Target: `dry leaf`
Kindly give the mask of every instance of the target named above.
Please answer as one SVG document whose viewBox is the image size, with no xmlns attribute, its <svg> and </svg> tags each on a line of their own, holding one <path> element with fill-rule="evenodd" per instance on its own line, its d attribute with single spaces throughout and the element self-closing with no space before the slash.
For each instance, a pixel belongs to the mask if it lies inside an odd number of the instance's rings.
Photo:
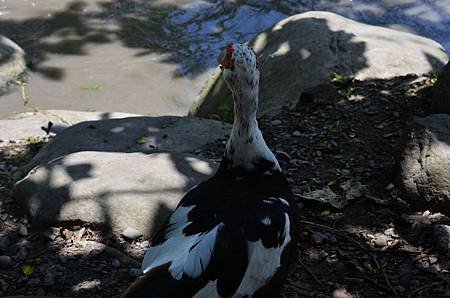
<svg viewBox="0 0 450 298">
<path fill-rule="evenodd" d="M 25 276 L 30 276 L 34 271 L 34 267 L 32 265 L 26 264 L 28 265 L 25 265 L 21 267 L 22 271 L 23 272 Z"/>
</svg>

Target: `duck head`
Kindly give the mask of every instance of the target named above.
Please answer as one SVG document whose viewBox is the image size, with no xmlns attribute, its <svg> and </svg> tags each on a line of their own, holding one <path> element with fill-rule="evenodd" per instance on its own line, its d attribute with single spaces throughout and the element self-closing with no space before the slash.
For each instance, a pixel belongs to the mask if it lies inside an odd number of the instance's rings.
<svg viewBox="0 0 450 298">
<path fill-rule="evenodd" d="M 218 59 L 220 66 L 223 71 L 223 77 L 226 83 L 232 92 L 235 101 L 244 98 L 249 98 L 253 99 L 257 98 L 258 94 L 260 73 L 258 68 L 258 64 L 256 55 L 252 48 L 244 44 L 230 43 L 227 46 L 224 52 L 222 52 Z"/>
</svg>

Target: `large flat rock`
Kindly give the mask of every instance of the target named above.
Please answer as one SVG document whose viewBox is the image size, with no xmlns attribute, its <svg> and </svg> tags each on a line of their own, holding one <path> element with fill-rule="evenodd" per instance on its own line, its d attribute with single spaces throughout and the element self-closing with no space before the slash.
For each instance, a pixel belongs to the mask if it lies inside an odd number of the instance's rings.
<svg viewBox="0 0 450 298">
<path fill-rule="evenodd" d="M 138 153 L 85 151 L 71 154 L 41 165 L 32 170 L 26 177 L 17 183 L 14 193 L 14 197 L 27 211 L 34 226 L 43 226 L 60 223 L 80 222 L 98 225 L 111 229 L 117 236 L 124 229 L 128 227 L 140 230 L 146 236 L 151 235 L 162 223 L 174 208 L 185 193 L 190 188 L 213 174 L 217 164 L 182 153 L 171 152 L 147 154 Z"/>
<path fill-rule="evenodd" d="M 25 54 L 23 50 L 15 43 L 9 39 L 1 35 L 0 36 L 0 93 L 11 81 L 15 79 L 26 70 Z"/>
<path fill-rule="evenodd" d="M 80 122 L 61 131 L 21 170 L 28 174 L 15 185 L 14 198 L 26 211 L 35 227 L 67 222 L 78 222 L 99 225 L 112 230 L 116 236 L 127 227 L 138 229 L 148 237 L 165 219 L 188 189 L 212 175 L 217 167 L 217 162 L 196 157 L 192 154 L 209 149 L 211 143 L 217 144 L 225 139 L 229 131 L 229 125 L 217 121 L 205 119 L 172 116 L 162 117 L 131 117 Z M 77 116 L 73 121 L 81 119 Z"/>
<path fill-rule="evenodd" d="M 25 172 L 37 165 L 46 163 L 56 158 L 72 153 L 84 151 L 119 152 L 140 152 L 149 153 L 157 151 L 167 151 L 185 153 L 192 153 L 220 139 L 225 139 L 229 131 L 229 125 L 216 121 L 198 118 L 173 116 L 147 117 L 142 116 L 116 119 L 105 119 L 94 121 L 87 121 L 81 122 L 62 131 L 51 141 L 43 147 L 25 168 Z"/>
<path fill-rule="evenodd" d="M 262 33 L 250 42 L 259 57 L 261 67 L 260 102 L 260 114 L 276 114 L 282 106 L 295 104 L 304 90 L 328 83 L 333 72 L 346 76 L 353 76 L 358 80 L 373 79 L 387 79 L 412 73 L 417 74 L 427 73 L 434 69 L 443 67 L 450 57 L 439 43 L 420 36 L 381 27 L 363 24 L 329 12 L 307 12 L 290 17 L 283 20 L 270 29 Z M 191 109 L 189 114 L 204 117 L 220 113 L 219 107 L 231 102 L 231 95 L 222 78 L 219 68 L 208 80 Z"/>
</svg>

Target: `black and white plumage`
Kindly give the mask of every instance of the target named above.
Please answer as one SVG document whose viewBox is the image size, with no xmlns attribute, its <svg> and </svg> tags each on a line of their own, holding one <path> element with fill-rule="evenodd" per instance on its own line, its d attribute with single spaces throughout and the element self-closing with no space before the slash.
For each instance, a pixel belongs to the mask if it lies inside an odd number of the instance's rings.
<svg viewBox="0 0 450 298">
<path fill-rule="evenodd" d="M 291 191 L 275 157 L 266 144 L 257 123 L 256 116 L 258 102 L 259 74 L 255 53 L 247 46 L 240 44 L 230 44 L 220 60 L 223 70 L 223 76 L 233 95 L 235 110 L 235 117 L 232 131 L 220 167 L 215 175 L 189 191 L 163 226 L 155 236 L 144 258 L 142 266 L 144 275 L 137 279 L 122 297 L 275 297 L 279 292 L 286 276 L 288 265 L 295 250 L 295 245 L 298 239 L 298 212 L 295 205 L 291 200 Z"/>
</svg>

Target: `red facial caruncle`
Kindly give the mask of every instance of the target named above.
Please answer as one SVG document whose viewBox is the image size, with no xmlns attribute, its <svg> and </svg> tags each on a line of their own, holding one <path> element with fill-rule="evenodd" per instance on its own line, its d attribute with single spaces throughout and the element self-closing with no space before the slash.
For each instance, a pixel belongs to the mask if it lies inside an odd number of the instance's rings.
<svg viewBox="0 0 450 298">
<path fill-rule="evenodd" d="M 220 67 L 223 71 L 223 69 L 227 69 L 234 70 L 235 66 L 234 67 L 234 62 L 232 58 L 234 50 L 233 45 L 232 43 L 229 43 L 226 48 L 226 53 L 222 60 L 220 61 L 219 61 L 221 65 Z"/>
</svg>

